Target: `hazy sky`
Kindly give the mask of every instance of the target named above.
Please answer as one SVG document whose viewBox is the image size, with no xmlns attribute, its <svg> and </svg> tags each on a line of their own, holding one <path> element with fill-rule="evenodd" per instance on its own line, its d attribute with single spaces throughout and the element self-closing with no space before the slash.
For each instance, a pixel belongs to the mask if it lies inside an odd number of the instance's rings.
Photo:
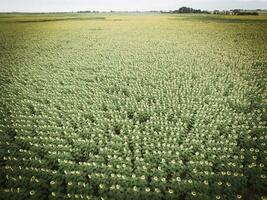
<svg viewBox="0 0 267 200">
<path fill-rule="evenodd" d="M 0 12 L 19 11 L 29 12 L 66 11 L 91 10 L 97 10 L 104 11 L 117 10 L 115 11 L 127 10 L 131 11 L 136 10 L 173 10 L 178 8 L 182 6 L 189 6 L 195 8 L 205 9 L 209 10 L 220 9 L 232 9 L 236 8 L 247 9 L 254 9 L 256 8 L 267 9 L 267 0 L 0 0 Z"/>
</svg>

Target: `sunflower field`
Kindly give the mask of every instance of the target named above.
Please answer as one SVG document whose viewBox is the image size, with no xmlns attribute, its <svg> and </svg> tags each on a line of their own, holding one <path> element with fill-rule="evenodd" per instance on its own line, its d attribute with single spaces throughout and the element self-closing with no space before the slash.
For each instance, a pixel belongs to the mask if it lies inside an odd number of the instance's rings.
<svg viewBox="0 0 267 200">
<path fill-rule="evenodd" d="M 236 199 L 259 200 L 267 196 L 267 95 L 267 16 L 222 16 L 200 15 L 138 14 L 0 14 L 0 200 L 63 200 L 67 199 L 110 200 L 230 200 Z"/>
</svg>

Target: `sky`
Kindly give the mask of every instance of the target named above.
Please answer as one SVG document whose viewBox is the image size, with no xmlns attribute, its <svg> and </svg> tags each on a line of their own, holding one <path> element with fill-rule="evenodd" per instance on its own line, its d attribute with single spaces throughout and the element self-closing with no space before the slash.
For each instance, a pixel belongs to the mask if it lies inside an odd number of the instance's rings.
<svg viewBox="0 0 267 200">
<path fill-rule="evenodd" d="M 211 10 L 217 9 L 222 10 L 237 9 L 267 9 L 267 0 L 0 0 L 0 12 L 47 12 L 70 11 L 89 10 L 108 11 L 112 10 L 117 11 L 133 11 L 140 10 L 138 11 L 157 10 L 173 10 L 177 9 L 182 6 L 188 6 L 196 9 Z"/>
</svg>

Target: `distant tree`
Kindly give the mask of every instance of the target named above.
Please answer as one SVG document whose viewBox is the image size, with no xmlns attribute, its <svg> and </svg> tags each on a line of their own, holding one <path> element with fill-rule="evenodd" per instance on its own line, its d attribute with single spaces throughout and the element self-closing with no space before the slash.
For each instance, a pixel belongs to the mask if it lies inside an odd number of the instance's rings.
<svg viewBox="0 0 267 200">
<path fill-rule="evenodd" d="M 91 13 L 91 11 L 78 11 L 78 13 Z"/>
<path fill-rule="evenodd" d="M 238 12 L 240 13 L 236 13 L 236 15 L 255 15 L 256 16 L 260 14 L 257 12 Z"/>
<path fill-rule="evenodd" d="M 179 9 L 179 13 L 193 13 L 194 11 L 194 9 L 187 7 L 182 7 Z"/>
<path fill-rule="evenodd" d="M 177 10 L 170 11 L 169 13 L 204 13 L 209 14 L 209 12 L 207 11 L 203 11 L 200 9 L 195 9 L 188 7 L 182 7 Z"/>
<path fill-rule="evenodd" d="M 219 10 L 215 10 L 214 9 L 213 14 L 221 14 Z"/>
<path fill-rule="evenodd" d="M 234 15 L 241 12 L 241 10 L 239 9 L 235 9 L 233 10 L 232 11 L 232 12 Z"/>
<path fill-rule="evenodd" d="M 255 11 L 248 11 L 239 9 L 235 9 L 230 11 L 233 13 L 231 14 L 236 15 L 259 15 L 259 13 Z"/>
</svg>

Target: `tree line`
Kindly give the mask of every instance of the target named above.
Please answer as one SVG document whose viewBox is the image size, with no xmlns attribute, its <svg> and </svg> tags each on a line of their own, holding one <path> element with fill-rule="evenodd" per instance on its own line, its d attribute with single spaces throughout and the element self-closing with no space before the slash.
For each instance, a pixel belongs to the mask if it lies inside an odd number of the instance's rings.
<svg viewBox="0 0 267 200">
<path fill-rule="evenodd" d="M 210 14 L 210 12 L 203 10 L 199 9 L 195 9 L 188 7 L 182 7 L 177 10 L 175 10 L 167 12 L 162 12 L 165 13 L 201 13 Z"/>
<path fill-rule="evenodd" d="M 180 14 L 187 13 L 195 13 L 212 14 L 230 15 L 259 15 L 258 11 L 260 11 L 261 10 L 252 11 L 237 9 L 231 10 L 227 10 L 219 11 L 221 10 L 208 11 L 199 9 L 195 9 L 188 7 L 182 7 L 177 10 L 173 10 L 166 12 L 162 11 L 161 13 L 171 13 L 176 14 L 182 13 Z"/>
</svg>

